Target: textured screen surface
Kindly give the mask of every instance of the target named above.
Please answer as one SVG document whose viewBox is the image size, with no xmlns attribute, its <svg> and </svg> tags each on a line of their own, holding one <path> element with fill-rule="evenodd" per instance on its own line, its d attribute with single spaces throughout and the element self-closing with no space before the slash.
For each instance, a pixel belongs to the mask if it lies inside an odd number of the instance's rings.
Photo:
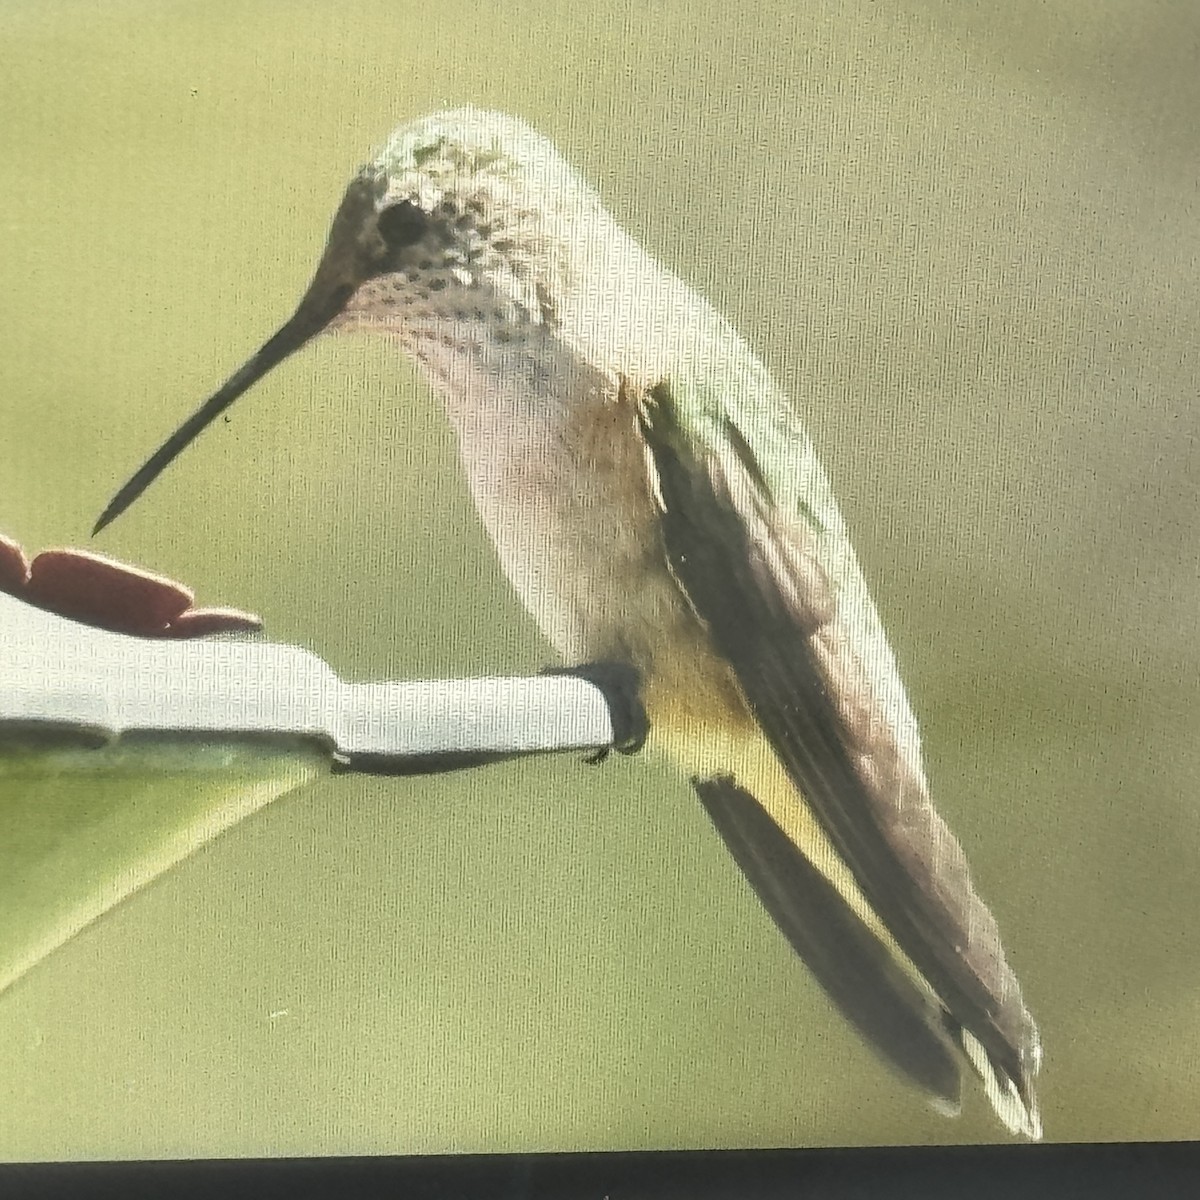
<svg viewBox="0 0 1200 1200">
<path fill-rule="evenodd" d="M 0 528 L 30 547 L 81 543 L 116 484 L 293 309 L 350 173 L 401 119 L 468 102 L 516 113 L 553 139 L 637 240 L 731 317 L 800 408 L 831 477 L 920 720 L 935 802 L 962 841 L 1043 1033 L 1042 1112 L 1049 1140 L 1195 1138 L 1200 1092 L 1195 1030 L 1200 989 L 1196 444 L 1200 382 L 1197 193 L 1200 14 L 1164 3 L 758 2 L 731 19 L 727 4 L 213 3 L 200 6 L 12 0 L 0 9 Z M 654 762 L 559 760 L 415 781 L 327 780 L 284 798 L 219 838 L 55 953 L 0 998 L 0 1157 L 26 1159 L 979 1142 L 1006 1138 L 977 1088 L 949 1121 L 881 1066 L 832 1009 L 757 905 L 683 781 Z M 100 548 L 191 583 L 202 600 L 261 612 L 272 637 L 309 646 L 349 679 L 534 671 L 553 657 L 498 570 L 459 473 L 450 426 L 414 368 L 381 340 L 319 338 L 240 401 L 105 535 Z"/>
</svg>

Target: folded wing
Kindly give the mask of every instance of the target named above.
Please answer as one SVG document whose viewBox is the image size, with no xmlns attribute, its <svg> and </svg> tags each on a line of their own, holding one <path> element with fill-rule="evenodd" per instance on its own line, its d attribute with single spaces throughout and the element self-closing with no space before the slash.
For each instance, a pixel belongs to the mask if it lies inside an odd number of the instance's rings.
<svg viewBox="0 0 1200 1200">
<path fill-rule="evenodd" d="M 814 900 L 805 865 L 780 850 L 778 825 L 751 809 L 732 781 L 697 781 L 701 798 L 765 905 L 839 1005 L 886 1055 L 935 1095 L 951 1099 L 938 1040 L 952 1038 L 978 1072 L 999 1115 L 1012 1130 L 1041 1136 L 1032 1083 L 1041 1056 L 1037 1031 L 1003 953 L 995 920 L 973 887 L 962 849 L 931 804 L 914 734 L 881 693 L 854 622 L 866 600 L 852 555 L 839 529 L 823 527 L 821 508 L 780 504 L 746 435 L 727 413 L 672 379 L 649 390 L 641 407 L 641 429 L 658 500 L 663 544 L 672 572 L 719 653 L 730 663 L 753 715 L 796 787 L 795 804 L 808 803 L 872 909 L 942 1013 L 935 1021 L 906 994 L 902 1004 L 913 1020 L 890 1029 L 839 981 L 813 964 L 829 952 L 804 925 L 827 923 L 831 905 Z M 897 990 L 899 975 L 886 973 L 866 938 L 840 938 L 863 984 Z M 855 613 L 846 597 L 859 590 Z"/>
</svg>

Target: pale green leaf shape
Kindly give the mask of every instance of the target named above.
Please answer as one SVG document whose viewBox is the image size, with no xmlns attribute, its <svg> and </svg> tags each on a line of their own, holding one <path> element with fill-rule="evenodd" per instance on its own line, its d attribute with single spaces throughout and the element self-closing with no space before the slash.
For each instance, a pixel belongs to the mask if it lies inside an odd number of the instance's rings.
<svg viewBox="0 0 1200 1200">
<path fill-rule="evenodd" d="M 198 743 L 194 735 L 181 734 L 174 738 L 122 739 L 97 750 L 14 737 L 0 742 L 0 992 L 94 920 L 226 829 L 284 793 L 328 771 L 328 757 L 318 747 L 295 740 L 276 744 Z"/>
</svg>

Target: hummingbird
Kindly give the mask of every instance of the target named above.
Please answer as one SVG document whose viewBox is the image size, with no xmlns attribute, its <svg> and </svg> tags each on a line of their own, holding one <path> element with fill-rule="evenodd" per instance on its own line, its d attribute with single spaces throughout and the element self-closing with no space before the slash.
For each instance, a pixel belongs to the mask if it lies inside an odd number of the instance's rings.
<svg viewBox="0 0 1200 1200">
<path fill-rule="evenodd" d="M 139 469 L 100 516 L 95 533 L 119 515 L 202 430 L 274 366 L 324 330 L 364 330 L 383 335 L 418 363 L 446 409 L 471 495 L 511 585 L 565 664 L 623 663 L 637 670 L 648 721 L 648 746 L 680 768 L 761 904 L 829 998 L 878 1055 L 949 1115 L 959 1110 L 963 1075 L 972 1071 L 1007 1130 L 1034 1140 L 1042 1135 L 1033 1083 L 1041 1061 L 1040 1037 L 1002 947 L 996 922 L 972 881 L 962 847 L 932 805 L 916 719 L 830 486 L 798 411 L 728 320 L 629 237 L 549 140 L 511 116 L 465 107 L 403 124 L 353 177 L 333 218 L 323 255 L 295 312 Z"/>
</svg>

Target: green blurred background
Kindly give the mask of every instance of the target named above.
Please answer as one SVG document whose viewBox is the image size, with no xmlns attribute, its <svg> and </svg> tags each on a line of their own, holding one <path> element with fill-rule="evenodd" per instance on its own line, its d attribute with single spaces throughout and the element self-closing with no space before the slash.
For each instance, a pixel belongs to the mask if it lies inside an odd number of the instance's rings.
<svg viewBox="0 0 1200 1200">
<path fill-rule="evenodd" d="M 1045 1034 L 1044 1117 L 1050 1139 L 1141 1139 L 1200 1135 L 1200 934 L 1196 437 L 1200 12 L 1192 5 L 1133 0 L 755 3 L 735 17 L 720 3 L 184 3 L 5 0 L 0 6 L 0 447 L 0 527 L 30 547 L 80 543 L 118 482 L 292 310 L 349 173 L 399 120 L 467 101 L 514 111 L 556 140 L 639 240 L 727 311 L 803 407 L 840 496 L 918 711 L 937 803 L 963 841 Z M 622 760 L 594 770 L 565 759 L 427 781 L 333 780 L 273 804 L 92 927 L 0 998 L 0 1157 L 80 1157 L 981 1141 L 1004 1136 L 974 1089 L 958 1121 L 942 1120 L 876 1062 L 831 1011 L 741 882 L 686 788 L 654 764 Z M 386 344 L 346 337 L 319 341 L 268 377 L 102 538 L 99 548 L 193 583 L 202 603 L 238 603 L 354 679 L 535 670 L 549 654 L 493 564 L 456 471 L 448 428 L 426 390 Z"/>
</svg>

